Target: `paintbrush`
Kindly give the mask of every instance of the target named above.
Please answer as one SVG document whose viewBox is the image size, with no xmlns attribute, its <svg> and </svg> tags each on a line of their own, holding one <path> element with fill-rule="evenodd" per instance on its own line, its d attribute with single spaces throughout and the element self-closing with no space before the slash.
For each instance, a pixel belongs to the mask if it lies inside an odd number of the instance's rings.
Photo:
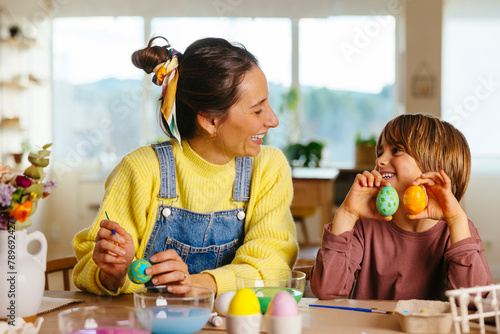
<svg viewBox="0 0 500 334">
<path fill-rule="evenodd" d="M 374 309 L 366 308 L 351 307 L 339 306 L 322 305 L 314 304 L 310 304 L 309 306 L 311 307 L 328 308 L 336 309 L 347 310 L 355 311 L 373 313 L 388 314 L 392 314 L 395 312 L 390 311 L 386 311 Z"/>
<path fill-rule="evenodd" d="M 113 228 L 112 232 L 116 239 L 118 244 L 120 244 L 120 242 L 119 238 L 118 238 L 115 230 Z M 105 214 L 108 221 L 110 220 L 108 215 L 106 211 L 105 210 Z"/>
</svg>

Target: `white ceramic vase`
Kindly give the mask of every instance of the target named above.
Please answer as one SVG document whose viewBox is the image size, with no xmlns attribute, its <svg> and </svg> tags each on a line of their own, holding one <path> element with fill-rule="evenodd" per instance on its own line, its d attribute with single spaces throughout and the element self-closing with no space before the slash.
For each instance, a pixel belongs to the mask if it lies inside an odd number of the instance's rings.
<svg viewBox="0 0 500 334">
<path fill-rule="evenodd" d="M 24 230 L 18 231 L 8 231 L 2 230 L 0 233 L 0 319 L 5 319 L 8 321 L 16 321 L 17 316 L 29 321 L 35 319 L 40 306 L 44 291 L 47 248 L 47 242 L 44 234 L 39 231 L 34 231 L 29 233 Z M 39 245 L 37 254 L 29 254 L 28 247 L 31 242 L 38 242 Z"/>
</svg>

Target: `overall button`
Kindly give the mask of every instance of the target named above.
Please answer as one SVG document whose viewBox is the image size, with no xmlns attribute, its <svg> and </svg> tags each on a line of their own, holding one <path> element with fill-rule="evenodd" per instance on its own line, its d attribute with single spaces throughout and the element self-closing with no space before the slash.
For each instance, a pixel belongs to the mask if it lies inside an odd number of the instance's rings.
<svg viewBox="0 0 500 334">
<path fill-rule="evenodd" d="M 171 212 L 171 209 L 167 207 L 166 207 L 162 209 L 162 214 L 165 218 L 166 217 L 170 216 Z"/>
<path fill-rule="evenodd" d="M 239 211 L 237 214 L 237 216 L 238 220 L 242 220 L 246 218 L 245 217 L 246 215 L 244 211 Z"/>
</svg>

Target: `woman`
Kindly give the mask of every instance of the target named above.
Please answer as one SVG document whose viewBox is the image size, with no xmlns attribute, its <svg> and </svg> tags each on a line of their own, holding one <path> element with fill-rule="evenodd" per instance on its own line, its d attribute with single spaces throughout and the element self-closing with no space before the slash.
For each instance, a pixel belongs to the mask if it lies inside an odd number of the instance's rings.
<svg viewBox="0 0 500 334">
<path fill-rule="evenodd" d="M 218 294 L 235 288 L 235 273 L 244 270 L 266 268 L 290 268 L 295 262 L 298 251 L 295 228 L 289 208 L 293 194 L 290 169 L 284 156 L 278 149 L 260 146 L 269 129 L 278 126 L 278 121 L 268 102 L 267 81 L 254 56 L 242 47 L 217 38 L 207 38 L 194 42 L 181 54 L 168 46 L 153 45 L 157 37 L 150 39 L 147 47 L 132 54 L 132 64 L 148 73 L 154 73 L 153 82 L 162 86 L 161 111 L 163 129 L 171 140 L 140 148 L 126 156 L 107 178 L 104 199 L 94 224 L 76 235 L 73 245 L 79 261 L 74 270 L 73 279 L 78 288 L 98 294 L 110 294 L 131 293 L 140 286 L 131 282 L 126 275 L 129 264 L 136 258 L 144 258 L 153 264 L 145 273 L 154 276 L 148 284 L 168 284 L 171 291 L 185 292 L 191 284 L 213 289 Z"/>
</svg>

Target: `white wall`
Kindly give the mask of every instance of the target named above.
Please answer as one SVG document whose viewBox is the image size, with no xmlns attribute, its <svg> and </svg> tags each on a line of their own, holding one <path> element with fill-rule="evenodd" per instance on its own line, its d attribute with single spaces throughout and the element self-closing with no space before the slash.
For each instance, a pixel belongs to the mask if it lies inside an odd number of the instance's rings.
<svg viewBox="0 0 500 334">
<path fill-rule="evenodd" d="M 499 199 L 500 179 L 499 174 L 485 173 L 475 173 L 471 175 L 470 183 L 463 201 L 464 208 L 470 220 L 472 220 L 477 228 L 483 241 L 488 262 L 493 275 L 496 281 L 500 283 L 500 216 L 497 210 L 500 203 Z"/>
<path fill-rule="evenodd" d="M 406 75 L 404 82 L 406 82 L 405 98 L 406 112 L 411 113 L 426 113 L 441 116 L 441 100 L 440 96 L 441 78 L 441 50 L 442 20 L 443 4 L 442 0 L 421 0 L 406 2 L 405 11 L 405 29 L 406 45 L 404 66 Z M 425 90 L 418 88 L 425 84 L 425 78 L 433 79 L 431 90 L 427 94 Z M 420 95 L 414 95 L 419 90 Z"/>
<path fill-rule="evenodd" d="M 383 11 L 391 11 L 395 8 L 400 6 L 398 0 L 352 0 L 348 1 L 338 0 L 314 0 L 310 1 L 294 0 L 255 0 L 251 1 L 237 0 L 199 0 L 179 1 L 165 0 L 137 2 L 136 0 L 89 0 L 85 1 L 65 0 L 39 1 L 35 2 L 28 0 L 16 0 L 15 4 L 10 0 L 0 0 L 1 4 L 8 8 L 11 14 L 15 16 L 22 16 L 32 24 L 37 25 L 47 18 L 58 17 L 85 16 L 107 16 L 136 15 L 148 17 L 159 16 L 183 16 L 204 17 L 208 16 L 251 17 L 255 16 L 264 17 L 324 17 L 340 13 L 352 15 L 369 12 L 376 13 Z"/>
<path fill-rule="evenodd" d="M 500 280 L 500 218 L 496 210 L 499 204 L 498 191 L 500 184 L 500 135 L 498 131 L 500 96 L 500 68 L 498 61 L 500 54 L 500 46 L 496 37 L 500 31 L 500 2 L 492 0 L 469 1 L 463 0 L 447 0 L 444 7 L 443 55 L 442 116 L 461 129 L 468 140 L 473 154 L 471 179 L 463 203 L 469 218 L 474 222 L 482 237 L 490 267 L 496 280 Z"/>
</svg>

